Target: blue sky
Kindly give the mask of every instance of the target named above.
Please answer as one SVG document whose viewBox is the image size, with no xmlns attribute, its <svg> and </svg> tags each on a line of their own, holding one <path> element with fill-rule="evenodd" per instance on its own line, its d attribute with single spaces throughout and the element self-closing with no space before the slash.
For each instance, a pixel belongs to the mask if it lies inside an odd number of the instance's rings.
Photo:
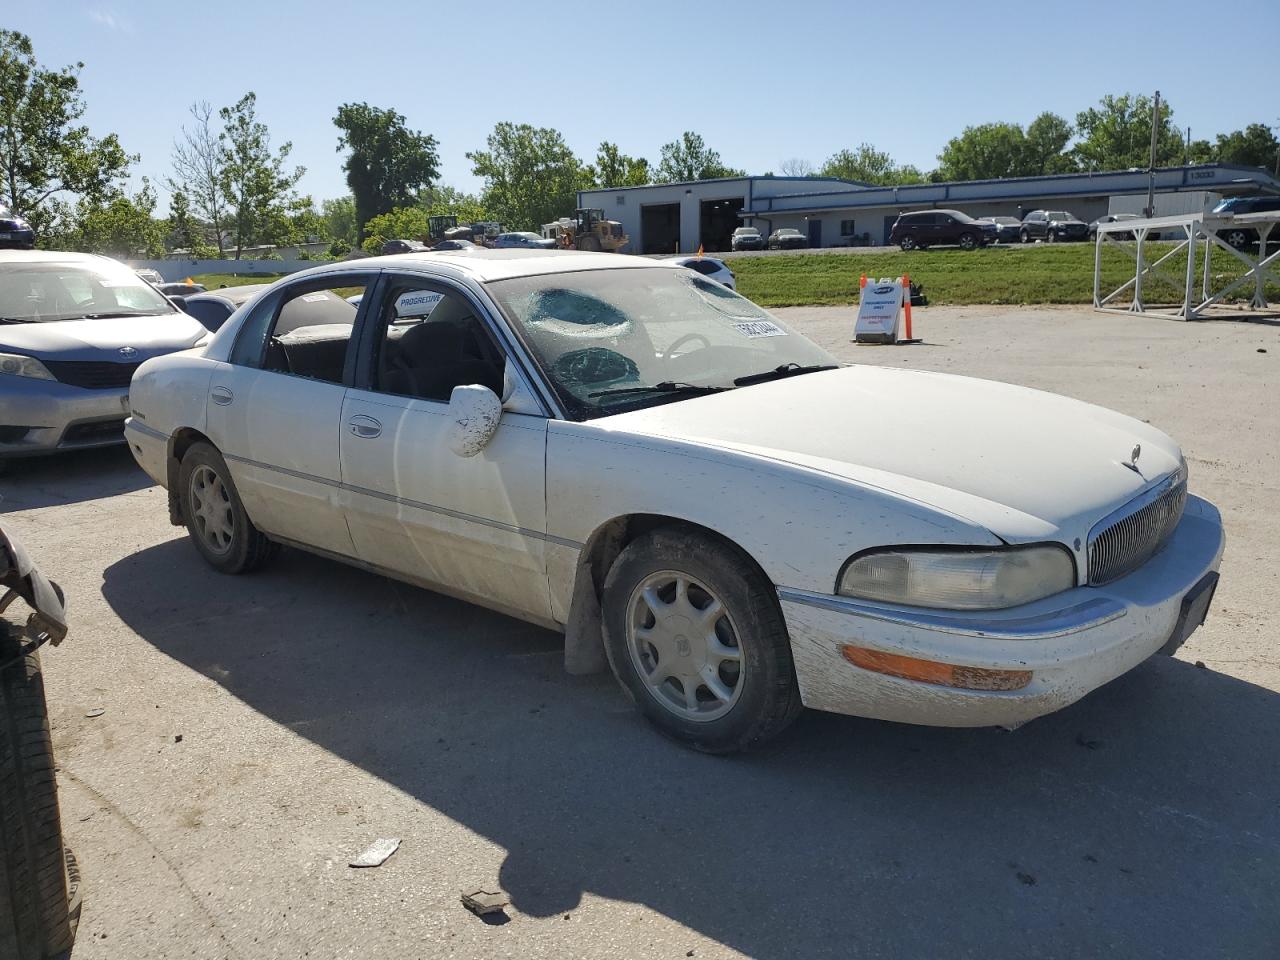
<svg viewBox="0 0 1280 960">
<path fill-rule="evenodd" d="M 227 106 L 252 88 L 275 142 L 293 141 L 293 159 L 308 169 L 300 187 L 318 200 L 346 193 L 332 118 L 340 102 L 361 101 L 396 109 L 440 142 L 442 181 L 466 189 L 479 189 L 464 153 L 481 147 L 496 121 L 508 120 L 558 128 L 577 153 L 588 161 L 603 138 L 656 162 L 661 145 L 687 129 L 699 131 L 728 164 L 760 174 L 797 155 L 817 164 L 836 150 L 868 140 L 900 161 L 930 169 L 946 140 L 967 125 L 1000 119 L 1025 123 L 1046 108 L 1070 118 L 1106 93 L 1160 91 L 1175 109 L 1175 121 L 1198 139 L 1258 121 L 1280 126 L 1280 98 L 1272 71 L 1244 55 L 1248 36 L 1280 36 L 1280 4 L 1273 0 L 1123 2 L 937 2 L 918 0 L 913 5 L 780 2 L 697 3 L 461 2 L 362 3 L 355 0 L 224 2 L 197 6 L 149 0 L 7 0 L 3 26 L 27 32 L 46 67 L 82 61 L 88 123 L 97 134 L 116 131 L 128 151 L 142 155 L 137 171 L 158 180 L 168 173 L 172 142 L 195 99 Z M 1229 62 L 1239 62 L 1238 85 L 1228 85 Z"/>
</svg>

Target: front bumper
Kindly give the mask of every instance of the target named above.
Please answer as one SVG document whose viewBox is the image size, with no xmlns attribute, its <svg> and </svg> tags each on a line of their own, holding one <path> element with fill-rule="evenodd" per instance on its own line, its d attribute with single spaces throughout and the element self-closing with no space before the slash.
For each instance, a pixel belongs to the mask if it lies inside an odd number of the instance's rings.
<svg viewBox="0 0 1280 960">
<path fill-rule="evenodd" d="M 0 375 L 0 460 L 117 444 L 123 441 L 123 423 L 128 410 L 128 389 L 87 389 L 55 381 Z"/>
<path fill-rule="evenodd" d="M 1137 665 L 1164 646 L 1177 626 L 1184 596 L 1208 574 L 1218 569 L 1225 541 L 1220 515 L 1209 502 L 1191 497 L 1182 520 L 1166 547 L 1138 570 L 1103 587 L 1081 587 L 1013 610 L 955 613 L 890 606 L 779 588 L 802 699 L 808 707 L 839 713 L 926 725 L 968 727 L 1018 724 L 1065 707 Z M 1017 691 L 974 691 L 902 679 L 853 666 L 840 652 L 848 644 L 897 655 L 994 670 L 1031 670 L 1031 683 Z"/>
</svg>

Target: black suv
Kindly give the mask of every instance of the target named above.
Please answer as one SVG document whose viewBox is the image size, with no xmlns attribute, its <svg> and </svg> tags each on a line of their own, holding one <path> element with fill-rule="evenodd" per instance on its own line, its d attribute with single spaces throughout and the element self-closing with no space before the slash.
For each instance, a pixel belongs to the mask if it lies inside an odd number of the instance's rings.
<svg viewBox="0 0 1280 960">
<path fill-rule="evenodd" d="M 1280 197 L 1249 196 L 1224 199 L 1213 208 L 1212 213 L 1237 215 L 1241 214 L 1280 211 Z M 1258 242 L 1259 238 L 1257 231 L 1249 227 L 1232 225 L 1220 231 L 1220 236 L 1232 247 L 1238 249 Z M 1280 241 L 1280 227 L 1273 226 L 1268 240 L 1272 243 Z"/>
<path fill-rule="evenodd" d="M 1049 242 L 1064 241 L 1083 241 L 1089 238 L 1089 226 L 1069 212 L 1060 210 L 1033 210 L 1024 217 L 1020 231 L 1021 242 L 1027 243 L 1037 239 L 1043 239 Z"/>
<path fill-rule="evenodd" d="M 997 235 L 997 228 L 994 222 L 977 220 L 958 210 L 939 209 L 901 214 L 890 231 L 889 243 L 899 245 L 902 250 L 925 249 L 933 245 L 957 245 L 966 251 L 995 242 Z"/>
</svg>

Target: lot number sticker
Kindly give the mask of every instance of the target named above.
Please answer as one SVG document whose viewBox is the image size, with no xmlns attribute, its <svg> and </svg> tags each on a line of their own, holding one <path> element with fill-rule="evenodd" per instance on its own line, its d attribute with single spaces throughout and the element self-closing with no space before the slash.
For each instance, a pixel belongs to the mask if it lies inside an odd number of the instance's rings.
<svg viewBox="0 0 1280 960">
<path fill-rule="evenodd" d="M 749 338 L 761 338 L 786 336 L 787 332 L 769 320 L 736 321 L 733 325 L 740 333 Z"/>
</svg>

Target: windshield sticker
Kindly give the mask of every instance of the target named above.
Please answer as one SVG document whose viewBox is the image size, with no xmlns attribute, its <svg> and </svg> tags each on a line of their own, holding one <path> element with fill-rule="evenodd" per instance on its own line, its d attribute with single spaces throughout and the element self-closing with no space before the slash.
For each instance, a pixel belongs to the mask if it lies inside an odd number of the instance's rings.
<svg viewBox="0 0 1280 960">
<path fill-rule="evenodd" d="M 322 292 L 305 295 L 301 298 L 305 302 L 321 302 L 329 299 L 328 293 L 323 292 Z"/>
<path fill-rule="evenodd" d="M 733 325 L 740 333 L 749 338 L 761 338 L 786 336 L 787 332 L 772 322 L 767 320 L 736 321 Z"/>
</svg>

